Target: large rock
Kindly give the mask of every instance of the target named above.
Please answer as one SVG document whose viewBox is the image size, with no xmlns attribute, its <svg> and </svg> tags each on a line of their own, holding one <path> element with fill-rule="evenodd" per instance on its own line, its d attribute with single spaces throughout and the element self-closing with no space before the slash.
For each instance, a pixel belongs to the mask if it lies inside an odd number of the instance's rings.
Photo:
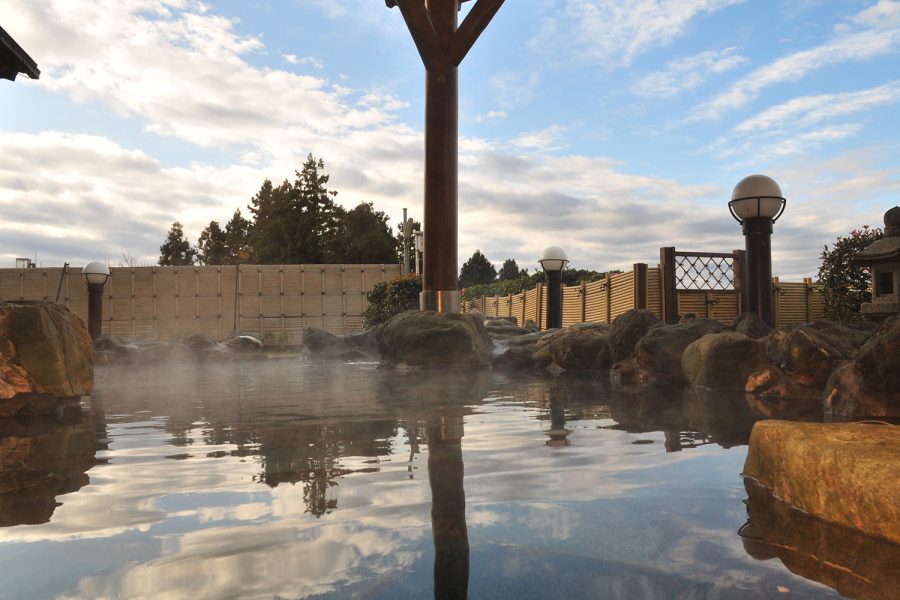
<svg viewBox="0 0 900 600">
<path fill-rule="evenodd" d="M 690 384 L 701 387 L 720 390 L 744 390 L 748 377 L 765 362 L 765 348 L 762 342 L 750 338 L 745 334 L 733 331 L 705 335 L 691 343 L 685 349 L 681 358 L 682 371 L 685 378 Z"/>
<path fill-rule="evenodd" d="M 853 358 L 871 332 L 871 327 L 864 325 L 847 325 L 820 319 L 811 323 L 774 329 L 765 339 L 768 362 L 748 377 L 746 391 L 775 403 L 788 403 L 792 400 L 803 401 L 820 400 L 829 378 L 836 367 L 843 361 Z"/>
<path fill-rule="evenodd" d="M 632 357 L 616 364 L 611 373 L 613 383 L 624 384 L 658 383 L 671 384 L 681 384 L 685 382 L 682 372 L 681 361 L 682 354 L 688 345 L 707 334 L 722 331 L 725 327 L 718 321 L 699 318 L 676 324 L 658 325 L 651 328 L 648 332 L 636 345 Z"/>
<path fill-rule="evenodd" d="M 611 364 L 611 357 L 609 344 L 607 340 L 609 327 L 606 323 L 582 323 L 558 331 L 543 338 L 536 344 L 540 348 L 546 347 L 546 351 L 557 366 L 566 370 L 590 371 L 607 370 Z"/>
<path fill-rule="evenodd" d="M 773 329 L 755 313 L 745 312 L 736 317 L 730 324 L 730 329 L 737 332 L 745 334 L 748 338 L 758 339 L 766 337 Z"/>
<path fill-rule="evenodd" d="M 77 405 L 56 416 L 40 416 L 0 420 L 0 528 L 24 524 L 48 523 L 58 503 L 57 496 L 79 490 L 90 482 L 86 472 L 96 464 L 95 453 L 98 448 L 97 433 L 88 413 L 83 413 Z"/>
<path fill-rule="evenodd" d="M 824 406 L 827 416 L 842 418 L 900 417 L 900 318 L 892 317 L 882 323 L 869 340 L 861 347 L 854 360 L 843 363 L 833 372 L 826 386 Z"/>
<path fill-rule="evenodd" d="M 869 535 L 878 536 L 900 544 L 900 428 L 888 425 L 803 423 L 769 420 L 756 423 L 752 432 L 743 473 L 792 506 L 824 520 L 857 529 Z"/>
<path fill-rule="evenodd" d="M 339 336 L 319 328 L 308 327 L 304 330 L 303 339 L 303 348 L 300 355 L 305 359 L 314 361 L 327 360 L 347 361 L 369 359 L 376 357 L 378 352 L 374 337 L 370 331 Z"/>
<path fill-rule="evenodd" d="M 20 301 L 0 303 L 0 416 L 10 416 L 20 412 L 55 412 L 54 400 L 72 398 L 90 394 L 93 387 L 94 352 L 91 339 L 83 321 L 62 305 L 56 303 Z"/>
<path fill-rule="evenodd" d="M 608 339 L 610 347 L 612 361 L 617 362 L 629 358 L 632 354 L 636 345 L 640 339 L 646 335 L 650 328 L 661 322 L 652 311 L 645 309 L 630 309 L 615 318 L 611 325 Z"/>
<path fill-rule="evenodd" d="M 409 366 L 426 368 L 451 366 L 460 367 L 482 367 L 490 365 L 494 346 L 480 319 L 470 314 L 444 313 L 411 310 L 401 313 L 373 330 L 381 360 L 392 366 Z"/>
<path fill-rule="evenodd" d="M 824 521 L 792 507 L 776 498 L 767 490 L 750 479 L 746 479 L 748 523 L 739 532 L 746 552 L 755 559 L 765 561 L 777 558 L 793 573 L 836 589 L 844 596 L 851 598 L 884 599 L 895 598 L 900 587 L 900 546 L 881 538 L 864 535 L 857 530 Z"/>
<path fill-rule="evenodd" d="M 767 338 L 767 352 L 769 359 L 795 380 L 797 384 L 822 390 L 837 362 L 851 358 L 871 334 L 871 329 L 847 325 L 825 320 L 819 320 L 810 323 L 774 330 Z"/>
</svg>

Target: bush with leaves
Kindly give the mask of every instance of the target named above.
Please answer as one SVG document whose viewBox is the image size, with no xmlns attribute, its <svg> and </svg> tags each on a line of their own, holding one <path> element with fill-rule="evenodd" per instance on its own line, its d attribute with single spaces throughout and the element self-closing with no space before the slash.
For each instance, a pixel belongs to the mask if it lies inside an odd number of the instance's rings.
<svg viewBox="0 0 900 600">
<path fill-rule="evenodd" d="M 880 228 L 871 228 L 866 225 L 861 229 L 851 231 L 849 236 L 837 238 L 831 250 L 826 244 L 820 256 L 822 261 L 817 276 L 824 302 L 824 317 L 844 322 L 860 320 L 860 307 L 862 303 L 871 301 L 870 276 L 868 269 L 852 261 L 854 255 L 884 236 Z"/>
<path fill-rule="evenodd" d="M 409 275 L 389 281 L 376 284 L 366 296 L 368 305 L 363 314 L 363 325 L 367 329 L 388 321 L 392 317 L 405 311 L 419 308 L 419 295 L 422 289 L 421 278 L 417 275 Z"/>
</svg>

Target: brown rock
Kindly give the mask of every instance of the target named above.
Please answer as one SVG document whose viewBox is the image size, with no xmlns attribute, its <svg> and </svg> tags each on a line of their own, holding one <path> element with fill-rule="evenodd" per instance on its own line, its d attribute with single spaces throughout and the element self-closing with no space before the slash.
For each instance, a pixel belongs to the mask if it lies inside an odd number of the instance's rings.
<svg viewBox="0 0 900 600">
<path fill-rule="evenodd" d="M 855 360 L 843 363 L 833 372 L 826 386 L 824 406 L 826 413 L 835 418 L 900 417 L 900 318 L 892 317 L 881 324 L 874 334 L 860 349 Z"/>
<path fill-rule="evenodd" d="M 792 379 L 796 385 L 822 390 L 837 362 L 852 358 L 868 337 L 872 330 L 846 325 L 825 320 L 820 320 L 811 323 L 774 330 L 767 338 L 767 354 L 770 360 Z"/>
<path fill-rule="evenodd" d="M 805 578 L 822 583 L 837 590 L 847 598 L 888 599 L 895 598 L 900 587 L 900 546 L 884 539 L 865 535 L 854 529 L 826 522 L 794 508 L 776 498 L 767 490 L 750 479 L 746 479 L 748 523 L 740 529 L 744 547 L 749 555 L 759 560 L 777 558 L 792 572 Z"/>
<path fill-rule="evenodd" d="M 748 377 L 765 361 L 765 351 L 763 343 L 752 339 L 742 333 L 729 331 L 708 334 L 689 344 L 685 349 L 681 358 L 682 371 L 685 378 L 690 384 L 706 388 L 723 390 L 727 389 L 744 390 Z"/>
<path fill-rule="evenodd" d="M 748 455 L 744 467 L 745 476 L 751 478 L 794 507 L 824 520 L 857 529 L 868 535 L 881 537 L 900 544 L 900 428 L 888 425 L 802 423 L 770 420 L 756 423 L 752 431 Z"/>
<path fill-rule="evenodd" d="M 62 305 L 49 302 L 20 301 L 0 303 L 0 416 L 13 414 L 22 408 L 21 402 L 14 402 L 16 398 L 67 398 L 90 394 L 93 386 L 94 349 L 84 322 Z"/>
</svg>

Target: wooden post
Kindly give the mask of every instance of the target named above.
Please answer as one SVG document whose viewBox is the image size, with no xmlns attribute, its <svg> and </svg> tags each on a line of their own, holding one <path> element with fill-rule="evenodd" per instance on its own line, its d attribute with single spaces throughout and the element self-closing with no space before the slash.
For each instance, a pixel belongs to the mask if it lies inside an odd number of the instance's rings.
<svg viewBox="0 0 900 600">
<path fill-rule="evenodd" d="M 644 263 L 635 263 L 633 265 L 634 281 L 633 279 L 634 294 L 633 307 L 636 309 L 647 309 L 647 281 L 648 277 L 647 270 L 647 265 Z"/>
<path fill-rule="evenodd" d="M 501 6 L 504 0 L 478 0 L 458 30 L 457 17 L 461 2 L 455 0 L 388 0 L 387 6 L 398 6 L 426 69 L 424 201 L 424 242 L 425 246 L 420 309 L 444 312 L 459 312 L 460 308 L 457 274 L 457 252 L 458 218 L 457 203 L 458 168 L 458 66 Z"/>
<path fill-rule="evenodd" d="M 587 286 L 586 282 L 582 282 L 580 289 L 581 303 L 581 313 L 580 322 L 586 322 L 586 294 Z"/>
<path fill-rule="evenodd" d="M 606 322 L 610 323 L 612 319 L 611 317 L 612 297 L 612 276 L 608 271 L 605 278 L 606 282 L 605 291 L 605 312 Z"/>
<path fill-rule="evenodd" d="M 734 250 L 732 254 L 733 280 L 734 287 L 737 298 L 738 309 L 737 311 L 739 315 L 746 311 L 749 304 L 749 287 L 746 280 L 746 252 L 743 250 Z"/>
<path fill-rule="evenodd" d="M 813 319 L 813 286 L 811 278 L 804 278 L 803 282 L 805 286 L 806 314 L 806 322 L 811 322 Z"/>
<path fill-rule="evenodd" d="M 677 310 L 678 312 L 675 272 L 675 247 L 662 247 L 660 250 L 660 262 L 662 286 L 662 302 L 663 322 L 668 323 L 677 323 L 678 319 Z"/>
</svg>

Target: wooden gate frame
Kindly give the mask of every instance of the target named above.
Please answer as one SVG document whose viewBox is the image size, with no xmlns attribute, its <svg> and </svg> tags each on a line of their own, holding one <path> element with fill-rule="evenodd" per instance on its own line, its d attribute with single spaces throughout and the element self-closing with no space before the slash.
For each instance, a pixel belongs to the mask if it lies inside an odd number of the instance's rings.
<svg viewBox="0 0 900 600">
<path fill-rule="evenodd" d="M 670 324 L 679 322 L 678 305 L 678 293 L 706 293 L 713 291 L 720 293 L 733 292 L 737 297 L 739 315 L 743 306 L 747 306 L 746 263 L 746 254 L 744 250 L 735 250 L 730 253 L 676 251 L 675 247 L 661 247 L 660 252 L 660 263 L 662 286 L 662 302 L 663 322 Z M 702 259 L 732 259 L 733 275 L 732 279 L 733 285 L 732 289 L 708 287 L 696 289 L 690 289 L 678 286 L 679 282 L 676 276 L 676 269 L 679 257 L 684 257 Z"/>
</svg>

